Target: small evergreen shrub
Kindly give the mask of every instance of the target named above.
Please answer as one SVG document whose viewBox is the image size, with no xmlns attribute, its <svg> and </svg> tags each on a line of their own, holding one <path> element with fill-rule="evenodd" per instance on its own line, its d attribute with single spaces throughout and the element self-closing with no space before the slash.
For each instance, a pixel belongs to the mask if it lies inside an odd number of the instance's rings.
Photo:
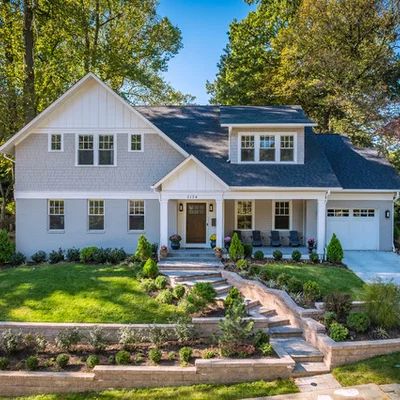
<svg viewBox="0 0 400 400">
<path fill-rule="evenodd" d="M 281 251 L 279 250 L 274 250 L 273 255 L 274 260 L 277 261 L 281 261 L 283 257 L 283 255 Z"/>
<path fill-rule="evenodd" d="M 115 361 L 117 365 L 126 365 L 130 363 L 130 354 L 129 352 L 125 350 L 122 350 L 117 352 L 115 357 Z"/>
<path fill-rule="evenodd" d="M 283 273 L 279 274 L 276 281 L 278 285 L 282 287 L 283 286 L 287 286 L 289 281 L 291 278 L 292 277 L 288 274 L 286 273 Z"/>
<path fill-rule="evenodd" d="M 151 278 L 156 278 L 159 273 L 159 269 L 156 262 L 152 258 L 148 258 L 143 267 L 143 273 L 144 277 Z"/>
<path fill-rule="evenodd" d="M 119 264 L 124 261 L 127 257 L 127 255 L 123 248 L 113 248 L 115 249 L 111 249 L 108 254 L 108 262 L 115 265 L 115 264 Z"/>
<path fill-rule="evenodd" d="M 8 232 L 4 229 L 0 229 L 0 264 L 2 264 L 10 262 L 12 256 L 15 250 L 14 251 L 14 246 L 9 237 Z"/>
<path fill-rule="evenodd" d="M 96 355 L 89 355 L 86 360 L 86 363 L 87 367 L 92 369 L 93 368 L 97 365 L 98 365 L 100 361 L 98 356 Z"/>
<path fill-rule="evenodd" d="M 253 250 L 253 248 L 252 244 L 245 243 L 244 245 L 243 243 L 243 247 L 244 257 L 247 258 L 251 258 Z"/>
<path fill-rule="evenodd" d="M 241 293 L 240 292 L 236 287 L 232 287 L 229 291 L 224 301 L 224 305 L 226 309 L 227 308 L 231 307 L 234 302 L 241 301 L 242 297 Z"/>
<path fill-rule="evenodd" d="M 26 261 L 26 257 L 20 252 L 17 252 L 13 253 L 10 259 L 10 264 L 13 266 L 19 266 L 25 263 Z"/>
<path fill-rule="evenodd" d="M 262 260 L 264 259 L 264 255 L 263 251 L 259 250 L 257 250 L 254 254 L 254 259 L 258 260 Z"/>
<path fill-rule="evenodd" d="M 76 248 L 71 248 L 66 251 L 65 257 L 68 262 L 80 262 L 80 250 Z"/>
<path fill-rule="evenodd" d="M 261 270 L 261 266 L 252 264 L 254 265 L 250 265 L 249 269 L 248 267 L 248 272 L 249 276 L 258 276 Z"/>
<path fill-rule="evenodd" d="M 103 329 L 99 327 L 96 327 L 90 331 L 88 335 L 88 342 L 94 349 L 97 352 L 103 351 L 106 347 L 106 343 L 105 334 Z"/>
<path fill-rule="evenodd" d="M 306 281 L 303 286 L 303 290 L 304 298 L 307 303 L 313 303 L 318 300 L 321 296 L 321 291 L 319 286 L 317 282 L 313 281 Z"/>
<path fill-rule="evenodd" d="M 6 370 L 9 364 L 9 359 L 5 357 L 0 357 L 0 370 Z"/>
<path fill-rule="evenodd" d="M 140 286 L 146 293 L 150 293 L 156 290 L 157 288 L 156 284 L 154 279 L 146 278 L 148 279 L 142 279 L 140 282 Z"/>
<path fill-rule="evenodd" d="M 67 328 L 69 329 L 61 330 L 55 338 L 56 346 L 63 350 L 68 351 L 75 345 L 79 343 L 82 338 L 82 336 L 78 328 Z"/>
<path fill-rule="evenodd" d="M 280 273 L 281 272 L 277 271 L 270 267 L 264 266 L 260 271 L 259 276 L 263 281 L 276 280 Z"/>
<path fill-rule="evenodd" d="M 59 368 L 63 369 L 68 365 L 70 357 L 66 354 L 59 354 L 56 358 L 56 363 Z"/>
<path fill-rule="evenodd" d="M 270 342 L 270 336 L 265 332 L 261 330 L 257 330 L 254 335 L 253 339 L 253 343 L 256 348 L 260 348 L 262 345 L 267 344 Z"/>
<path fill-rule="evenodd" d="M 135 256 L 143 262 L 145 262 L 150 258 L 152 257 L 153 250 L 151 244 L 144 235 L 140 235 L 139 239 L 138 240 L 137 247 L 135 252 Z"/>
<path fill-rule="evenodd" d="M 149 359 L 150 361 L 155 364 L 159 364 L 162 358 L 162 354 L 160 350 L 156 348 L 154 348 L 149 350 L 149 355 L 148 353 Z"/>
<path fill-rule="evenodd" d="M 263 343 L 259 348 L 260 351 L 262 352 L 263 356 L 268 357 L 266 356 L 271 356 L 275 353 L 274 352 L 272 345 L 269 343 Z"/>
<path fill-rule="evenodd" d="M 287 285 L 288 291 L 291 293 L 297 293 L 302 292 L 303 288 L 303 284 L 300 280 L 295 277 L 292 277 L 288 280 Z"/>
<path fill-rule="evenodd" d="M 246 259 L 239 259 L 236 263 L 237 268 L 241 271 L 243 271 L 247 270 L 248 266 L 248 263 Z"/>
<path fill-rule="evenodd" d="M 366 313 L 364 312 L 354 312 L 349 314 L 347 318 L 346 323 L 349 329 L 353 330 L 359 333 L 362 333 L 367 331 L 370 325 L 370 319 Z"/>
<path fill-rule="evenodd" d="M 301 252 L 298 250 L 294 250 L 292 253 L 291 257 L 294 262 L 299 262 L 301 260 L 302 256 Z"/>
<path fill-rule="evenodd" d="M 87 264 L 94 263 L 95 263 L 98 255 L 99 250 L 98 248 L 94 246 L 89 246 L 91 247 L 86 247 L 81 249 L 80 252 L 80 262 Z"/>
<path fill-rule="evenodd" d="M 37 370 L 39 366 L 39 360 L 37 356 L 32 355 L 28 357 L 25 362 L 26 366 L 27 369 L 33 371 Z"/>
<path fill-rule="evenodd" d="M 211 359 L 216 357 L 217 355 L 217 353 L 213 350 L 207 349 L 203 351 L 201 355 L 202 357 L 202 359 Z"/>
<path fill-rule="evenodd" d="M 217 294 L 212 284 L 208 282 L 197 282 L 195 284 L 190 292 L 191 296 L 195 296 L 205 300 L 207 303 L 211 303 L 214 301 Z"/>
<path fill-rule="evenodd" d="M 186 290 L 184 286 L 177 284 L 173 289 L 173 295 L 175 299 L 180 300 L 185 294 Z"/>
<path fill-rule="evenodd" d="M 32 261 L 37 264 L 43 263 L 47 260 L 47 256 L 46 252 L 39 250 L 41 251 L 38 251 L 31 256 Z"/>
<path fill-rule="evenodd" d="M 331 311 L 326 311 L 323 316 L 323 319 L 325 327 L 329 330 L 330 326 L 333 322 L 337 321 L 337 316 L 335 312 Z"/>
<path fill-rule="evenodd" d="M 58 250 L 54 250 L 49 253 L 48 260 L 50 264 L 56 264 L 60 262 L 64 261 L 64 252 L 60 247 Z"/>
<path fill-rule="evenodd" d="M 97 248 L 93 256 L 93 261 L 96 264 L 104 264 L 108 262 L 111 249 L 109 248 L 103 249 L 105 248 Z"/>
<path fill-rule="evenodd" d="M 327 260 L 332 263 L 339 264 L 341 264 L 344 256 L 342 246 L 339 240 L 335 234 L 334 233 L 327 247 Z"/>
<path fill-rule="evenodd" d="M 156 297 L 156 301 L 162 304 L 172 304 L 174 299 L 174 297 L 172 291 L 168 289 L 163 289 L 165 290 L 160 291 L 158 295 Z"/>
<path fill-rule="evenodd" d="M 167 358 L 169 361 L 173 361 L 175 360 L 177 356 L 176 352 L 172 351 L 170 351 L 167 356 Z"/>
<path fill-rule="evenodd" d="M 159 275 L 155 280 L 155 285 L 157 289 L 161 290 L 166 288 L 167 284 L 167 278 L 165 276 Z"/>
<path fill-rule="evenodd" d="M 335 313 L 339 321 L 344 321 L 352 308 L 352 303 L 350 294 L 339 292 L 333 292 L 328 294 L 325 298 L 325 311 L 331 311 Z"/>
<path fill-rule="evenodd" d="M 192 356 L 193 350 L 192 352 L 192 348 L 188 347 L 182 347 L 179 351 L 179 356 L 180 364 L 183 365 L 187 365 L 189 362 Z"/>
<path fill-rule="evenodd" d="M 319 264 L 320 260 L 319 256 L 317 252 L 313 251 L 309 256 L 310 261 L 314 264 Z"/>
<path fill-rule="evenodd" d="M 231 260 L 235 262 L 240 259 L 244 257 L 244 248 L 236 232 L 235 232 L 232 237 L 232 238 L 229 249 L 229 255 Z"/>
<path fill-rule="evenodd" d="M 143 354 L 139 352 L 139 353 L 136 354 L 134 358 L 134 363 L 138 365 L 139 365 L 144 362 L 144 358 Z"/>
<path fill-rule="evenodd" d="M 329 329 L 329 336 L 336 342 L 344 341 L 348 336 L 349 332 L 347 328 L 343 325 L 337 322 L 332 322 Z"/>
</svg>

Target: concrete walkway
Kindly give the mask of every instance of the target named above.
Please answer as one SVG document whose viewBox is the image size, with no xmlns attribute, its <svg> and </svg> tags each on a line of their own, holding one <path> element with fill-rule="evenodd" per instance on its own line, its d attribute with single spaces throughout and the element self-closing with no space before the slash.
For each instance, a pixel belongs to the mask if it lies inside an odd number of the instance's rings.
<svg viewBox="0 0 400 400">
<path fill-rule="evenodd" d="M 393 280 L 395 283 L 400 284 L 400 256 L 392 252 L 370 251 L 345 251 L 344 263 L 362 279 L 367 282 L 369 282 L 379 278 L 385 281 Z"/>
</svg>

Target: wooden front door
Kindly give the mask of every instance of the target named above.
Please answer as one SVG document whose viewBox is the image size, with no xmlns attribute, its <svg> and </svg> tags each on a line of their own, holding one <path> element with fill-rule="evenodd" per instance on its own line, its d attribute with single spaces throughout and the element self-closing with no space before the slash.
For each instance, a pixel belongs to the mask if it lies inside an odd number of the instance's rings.
<svg viewBox="0 0 400 400">
<path fill-rule="evenodd" d="M 195 244 L 200 243 L 206 243 L 206 203 L 187 203 L 186 214 L 186 243 L 191 243 Z"/>
</svg>

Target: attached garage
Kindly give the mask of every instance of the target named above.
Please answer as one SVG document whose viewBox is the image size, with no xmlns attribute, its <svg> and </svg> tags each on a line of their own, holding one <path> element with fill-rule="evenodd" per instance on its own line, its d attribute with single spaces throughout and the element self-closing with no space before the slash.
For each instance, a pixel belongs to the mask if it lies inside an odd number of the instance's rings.
<svg viewBox="0 0 400 400">
<path fill-rule="evenodd" d="M 373 208 L 327 208 L 327 239 L 328 243 L 334 232 L 340 240 L 344 250 L 380 250 L 380 242 L 379 233 L 380 229 L 379 222 L 379 209 Z"/>
</svg>

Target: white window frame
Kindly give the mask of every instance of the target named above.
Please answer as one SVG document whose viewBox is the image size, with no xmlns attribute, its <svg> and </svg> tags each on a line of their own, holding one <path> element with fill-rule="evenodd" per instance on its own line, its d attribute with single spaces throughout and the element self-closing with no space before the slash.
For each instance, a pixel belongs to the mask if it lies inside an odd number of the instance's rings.
<svg viewBox="0 0 400 400">
<path fill-rule="evenodd" d="M 256 163 L 263 164 L 296 164 L 298 161 L 298 132 L 267 132 L 269 131 L 257 132 L 244 131 L 238 133 L 238 163 L 252 164 Z M 275 139 L 275 161 L 260 161 L 260 136 L 273 136 Z M 254 136 L 254 142 L 255 140 L 254 148 L 255 154 L 254 161 L 241 161 L 241 146 L 242 136 Z M 293 161 L 280 161 L 281 139 L 282 136 L 293 136 L 294 156 Z"/>
<path fill-rule="evenodd" d="M 130 133 L 128 136 L 128 152 L 132 152 L 136 153 L 144 152 L 144 137 L 143 133 Z M 141 138 L 141 150 L 132 150 L 131 147 L 131 140 L 133 135 L 138 136 L 142 137 Z"/>
<path fill-rule="evenodd" d="M 87 231 L 90 233 L 101 233 L 105 231 L 105 227 L 106 221 L 105 217 L 106 215 L 105 210 L 106 212 L 106 203 L 104 199 L 88 199 L 87 202 Z M 103 229 L 90 229 L 90 216 L 100 216 L 102 215 L 103 217 Z M 103 214 L 90 214 L 90 202 L 92 201 L 102 201 L 103 203 Z"/>
<path fill-rule="evenodd" d="M 128 211 L 127 209 L 128 217 L 128 232 L 136 233 L 145 231 L 146 217 L 146 201 L 143 199 L 129 199 L 127 203 L 127 205 Z M 133 215 L 142 215 L 140 214 L 131 214 L 130 211 L 130 203 L 133 202 L 137 202 L 139 201 L 143 202 L 143 218 L 144 222 L 143 225 L 143 229 L 130 229 L 130 216 Z"/>
<path fill-rule="evenodd" d="M 235 200 L 235 220 L 234 227 L 235 225 L 235 230 L 239 230 L 244 232 L 249 231 L 251 231 L 255 229 L 255 201 L 253 200 L 248 200 L 245 199 L 241 200 Z M 238 228 L 238 203 L 240 202 L 250 202 L 252 207 L 252 224 L 251 229 L 242 229 Z"/>
<path fill-rule="evenodd" d="M 75 166 L 80 167 L 98 167 L 102 168 L 117 167 L 117 133 L 102 132 L 98 133 L 88 132 L 83 132 L 81 133 L 76 133 L 75 138 Z M 99 165 L 99 136 L 113 136 L 114 163 L 110 165 Z M 79 136 L 93 136 L 93 149 L 94 153 L 93 164 L 89 165 L 78 164 L 79 156 L 78 158 L 79 150 Z"/>
<path fill-rule="evenodd" d="M 293 229 L 293 204 L 292 200 L 275 200 L 273 201 L 272 202 L 272 230 L 274 230 L 282 232 L 287 232 Z M 289 203 L 289 228 L 287 229 L 278 229 L 275 227 L 276 207 L 276 203 L 282 203 L 280 202 L 285 202 Z"/>
<path fill-rule="evenodd" d="M 49 232 L 60 233 L 64 233 L 65 231 L 65 200 L 61 199 L 48 199 L 47 202 L 47 229 Z M 64 218 L 64 228 L 62 229 L 51 229 L 50 226 L 50 216 L 52 215 L 62 215 Z M 63 202 L 63 214 L 50 214 L 50 208 L 51 210 L 50 204 L 52 201 L 56 201 Z"/>
<path fill-rule="evenodd" d="M 55 153 L 63 152 L 64 150 L 64 134 L 60 133 L 54 133 L 54 132 L 48 134 L 48 152 L 57 152 Z M 61 149 L 59 150 L 53 150 L 52 147 L 52 136 L 61 136 Z"/>
</svg>

